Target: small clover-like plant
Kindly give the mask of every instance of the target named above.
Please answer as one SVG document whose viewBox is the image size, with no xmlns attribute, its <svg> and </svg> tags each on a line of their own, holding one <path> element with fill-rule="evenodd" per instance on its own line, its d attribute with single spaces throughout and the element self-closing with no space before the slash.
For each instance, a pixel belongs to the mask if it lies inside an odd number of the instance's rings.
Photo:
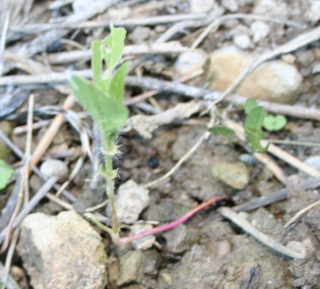
<svg viewBox="0 0 320 289">
<path fill-rule="evenodd" d="M 117 235 L 119 232 L 119 225 L 117 219 L 115 208 L 114 191 L 114 180 L 117 175 L 117 170 L 113 168 L 113 159 L 119 152 L 119 147 L 116 142 L 118 134 L 128 118 L 128 110 L 124 103 L 123 97 L 125 81 L 129 62 L 125 62 L 117 68 L 121 61 L 125 38 L 126 34 L 126 30 L 122 28 L 116 28 L 110 25 L 110 35 L 103 40 L 94 40 L 91 47 L 92 53 L 92 58 L 91 62 L 93 77 L 92 82 L 78 76 L 72 76 L 69 81 L 71 89 L 78 100 L 89 113 L 98 127 L 102 138 L 101 151 L 105 158 L 104 166 L 101 166 L 99 173 L 105 177 L 107 186 L 106 191 L 110 202 L 112 218 L 112 232 Z M 103 66 L 105 62 L 107 69 L 104 73 Z"/>
<path fill-rule="evenodd" d="M 245 131 L 253 152 L 264 152 L 268 149 L 269 143 L 265 148 L 261 146 L 260 141 L 263 139 L 264 135 L 262 128 L 264 128 L 269 131 L 277 131 L 282 129 L 286 125 L 287 121 L 285 117 L 281 115 L 274 116 L 267 113 L 267 112 L 262 106 L 258 106 L 254 99 L 248 99 L 245 104 L 240 106 L 239 109 L 244 111 L 247 116 L 244 125 Z M 209 129 L 213 134 L 220 135 L 226 135 L 229 139 L 234 136 L 234 132 L 230 129 L 226 127 L 220 126 L 216 126 Z"/>
</svg>

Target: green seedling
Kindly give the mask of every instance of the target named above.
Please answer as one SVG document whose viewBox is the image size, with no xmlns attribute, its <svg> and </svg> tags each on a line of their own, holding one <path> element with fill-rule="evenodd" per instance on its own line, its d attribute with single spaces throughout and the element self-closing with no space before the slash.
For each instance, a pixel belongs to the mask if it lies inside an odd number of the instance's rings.
<svg viewBox="0 0 320 289">
<path fill-rule="evenodd" d="M 8 184 L 11 177 L 14 171 L 15 170 L 4 161 L 5 160 L 0 159 L 0 190 L 4 189 Z"/>
<path fill-rule="evenodd" d="M 104 156 L 105 161 L 104 166 L 100 167 L 99 174 L 105 177 L 107 185 L 106 191 L 110 202 L 112 218 L 112 232 L 117 235 L 119 232 L 119 225 L 117 219 L 115 208 L 114 191 L 114 180 L 117 175 L 117 169 L 113 169 L 113 158 L 120 154 L 117 142 L 117 137 L 121 129 L 124 125 L 128 116 L 128 110 L 124 103 L 123 97 L 125 80 L 129 63 L 125 62 L 116 69 L 120 62 L 124 46 L 124 42 L 126 34 L 126 30 L 122 28 L 114 28 L 111 24 L 110 29 L 110 35 L 103 40 L 94 40 L 91 47 L 92 53 L 92 66 L 93 78 L 92 82 L 78 76 L 72 76 L 69 81 L 71 89 L 76 97 L 82 105 L 89 113 L 98 127 L 102 138 L 101 151 Z M 103 67 L 104 62 L 108 68 L 104 74 Z"/>
<path fill-rule="evenodd" d="M 248 99 L 245 104 L 240 106 L 238 110 L 244 110 L 246 115 L 247 115 L 244 126 L 246 134 L 250 143 L 253 152 L 265 152 L 268 148 L 268 144 L 264 149 L 259 142 L 264 138 L 264 133 L 262 130 L 263 126 L 267 131 L 277 131 L 281 129 L 286 125 L 287 121 L 285 117 L 281 115 L 274 116 L 268 114 L 262 106 L 258 106 L 254 99 Z M 216 126 L 208 130 L 216 135 L 223 135 L 228 136 L 229 140 L 234 136 L 234 132 L 230 129 L 226 127 L 220 126 Z"/>
</svg>

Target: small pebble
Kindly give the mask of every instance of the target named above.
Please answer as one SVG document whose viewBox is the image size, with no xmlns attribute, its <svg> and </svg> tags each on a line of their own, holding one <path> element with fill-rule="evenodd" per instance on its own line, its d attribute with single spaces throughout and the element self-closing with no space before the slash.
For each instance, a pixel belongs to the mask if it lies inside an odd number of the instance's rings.
<svg viewBox="0 0 320 289">
<path fill-rule="evenodd" d="M 59 160 L 49 159 L 42 163 L 40 170 L 43 175 L 49 178 L 52 177 L 57 177 L 59 182 L 61 182 L 65 181 L 68 177 L 69 173 L 69 170 L 67 166 L 64 162 Z"/>
<path fill-rule="evenodd" d="M 239 34 L 241 35 L 236 35 L 233 37 L 233 41 L 235 45 L 241 49 L 245 50 L 251 47 L 252 47 L 252 43 L 250 37 L 246 34 Z"/>
<path fill-rule="evenodd" d="M 257 43 L 262 39 L 268 36 L 270 32 L 270 28 L 269 27 L 265 22 L 259 21 L 254 21 L 251 25 L 251 33 L 253 37 L 253 42 L 256 43 Z"/>
<path fill-rule="evenodd" d="M 221 3 L 225 8 L 231 12 L 236 12 L 238 9 L 238 4 L 236 0 L 223 0 L 225 1 L 221 1 Z"/>
</svg>

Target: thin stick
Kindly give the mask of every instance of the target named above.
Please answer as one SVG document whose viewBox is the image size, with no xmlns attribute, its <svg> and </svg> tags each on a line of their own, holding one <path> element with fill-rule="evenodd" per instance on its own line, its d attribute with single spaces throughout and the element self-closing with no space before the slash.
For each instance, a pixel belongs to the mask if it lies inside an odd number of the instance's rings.
<svg viewBox="0 0 320 289">
<path fill-rule="evenodd" d="M 21 211 L 15 219 L 15 220 L 12 225 L 13 229 L 17 227 L 22 221 L 31 211 L 39 202 L 53 186 L 57 179 L 56 177 L 51 177 L 39 190 L 29 202 Z M 8 233 L 11 226 L 8 225 L 0 234 L 0 244 L 4 240 Z"/>
<path fill-rule="evenodd" d="M 32 158 L 32 163 L 33 165 L 37 165 L 40 160 L 49 147 L 53 140 L 56 136 L 59 131 L 61 126 L 64 122 L 65 118 L 63 114 L 60 114 L 55 117 L 50 126 L 47 130 L 45 134 L 42 138 L 35 149 Z M 61 107 L 65 110 L 71 109 L 75 102 L 75 97 L 74 99 L 73 95 L 69 95 L 65 101 L 63 107 Z"/>
<path fill-rule="evenodd" d="M 285 140 L 281 140 L 267 139 L 265 140 L 270 143 L 281 144 L 288 145 L 305 146 L 316 147 L 320 147 L 320 145 L 319 143 L 311 142 L 297 141 Z"/>
<path fill-rule="evenodd" d="M 10 17 L 10 11 L 7 11 L 4 16 L 5 18 L 2 31 L 1 33 L 0 48 L 0 75 L 2 75 L 3 69 L 4 54 L 6 43 L 6 39 L 9 25 Z M 2 17 L 5 11 L 3 9 L 2 13 Z"/>
<path fill-rule="evenodd" d="M 204 202 L 196 207 L 180 218 L 170 223 L 158 226 L 150 230 L 144 231 L 137 234 L 122 238 L 120 238 L 119 243 L 119 245 L 124 245 L 136 240 L 147 236 L 156 234 L 170 230 L 185 222 L 192 217 L 197 213 L 202 210 L 217 202 L 221 200 L 226 200 L 230 198 L 227 196 L 216 196 L 207 201 Z"/>
<path fill-rule="evenodd" d="M 109 27 L 112 22 L 116 26 L 123 27 L 146 26 L 171 23 L 176 22 L 190 20 L 197 20 L 204 19 L 208 16 L 205 14 L 181 14 L 179 15 L 168 15 L 156 16 L 147 18 L 122 20 L 94 21 L 86 21 L 79 23 L 61 23 L 39 24 L 32 24 L 21 26 L 11 26 L 10 31 L 22 33 L 32 33 L 32 34 L 46 31 L 54 29 L 89 29 L 102 28 Z"/>
<path fill-rule="evenodd" d="M 4 279 L 3 280 L 4 284 L 7 284 L 9 278 L 9 274 L 12 260 L 13 256 L 19 236 L 20 232 L 20 229 L 18 228 L 14 231 L 11 243 L 9 247 L 9 249 L 7 253 L 5 265 L 6 274 Z"/>
<path fill-rule="evenodd" d="M 16 145 L 11 142 L 11 140 L 6 137 L 0 129 L 0 139 L 5 142 L 8 147 L 21 159 L 23 159 L 24 156 L 23 153 Z M 44 176 L 36 166 L 31 163 L 30 166 L 32 170 L 41 180 L 46 181 L 48 180 L 48 178 Z M 63 192 L 63 196 L 69 200 L 69 201 L 74 202 L 76 201 L 76 198 L 69 192 L 65 190 Z M 57 184 L 53 184 L 55 185 L 53 186 L 57 191 L 60 190 L 61 186 Z"/>
<path fill-rule="evenodd" d="M 301 210 L 294 215 L 295 216 L 291 218 L 284 226 L 285 228 L 289 226 L 295 222 L 298 218 L 311 209 L 320 204 L 320 200 L 318 201 L 317 201 Z"/>
<path fill-rule="evenodd" d="M 21 288 L 11 276 L 9 274 L 8 278 L 7 283 L 5 288 L 8 289 L 21 289 Z M 0 280 L 4 280 L 5 279 L 6 271 L 2 263 L 0 261 Z"/>
<path fill-rule="evenodd" d="M 161 177 L 155 180 L 144 185 L 145 188 L 148 188 L 153 186 L 163 181 L 168 178 L 185 162 L 192 154 L 196 152 L 203 142 L 204 141 L 210 137 L 211 133 L 207 131 L 199 138 L 199 139 L 195 144 L 186 154 L 182 156 L 178 162 L 164 175 Z"/>
<path fill-rule="evenodd" d="M 241 228 L 243 230 L 257 240 L 273 250 L 287 257 L 294 259 L 304 259 L 306 258 L 305 254 L 294 251 L 284 246 L 280 243 L 269 236 L 259 231 L 254 227 L 250 223 L 235 212 L 231 209 L 226 207 L 218 208 L 218 212 L 224 217 Z"/>
<path fill-rule="evenodd" d="M 29 200 L 29 182 L 28 173 L 30 168 L 31 156 L 32 133 L 33 117 L 34 99 L 34 95 L 30 93 L 29 100 L 28 112 L 27 125 L 27 136 L 26 140 L 25 157 L 25 162 L 24 166 L 25 174 L 27 177 L 25 178 L 24 191 L 24 204 L 26 204 Z"/>
<path fill-rule="evenodd" d="M 273 203 L 285 200 L 287 197 L 287 195 L 290 190 L 289 188 L 284 188 L 268 195 L 257 198 L 252 199 L 249 201 L 237 206 L 233 207 L 233 210 L 238 211 L 236 212 L 243 211 L 248 211 L 256 209 L 265 206 L 267 206 Z M 320 177 L 316 177 L 318 178 L 310 178 L 302 182 L 297 185 L 297 188 L 302 190 L 313 189 L 318 188 L 320 185 Z"/>
</svg>

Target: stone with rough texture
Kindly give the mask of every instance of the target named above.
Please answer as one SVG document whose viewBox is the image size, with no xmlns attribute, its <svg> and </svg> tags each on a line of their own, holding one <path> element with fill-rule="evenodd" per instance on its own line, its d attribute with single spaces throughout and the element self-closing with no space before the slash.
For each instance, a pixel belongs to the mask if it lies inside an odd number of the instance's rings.
<svg viewBox="0 0 320 289">
<path fill-rule="evenodd" d="M 199 50 L 189 51 L 180 54 L 175 63 L 174 67 L 178 77 L 180 77 L 187 74 L 191 74 L 197 72 L 203 68 L 208 57 L 204 51 L 197 49 Z"/>
<path fill-rule="evenodd" d="M 66 180 L 69 174 L 69 170 L 67 166 L 63 161 L 52 159 L 48 159 L 41 165 L 40 170 L 43 175 L 49 178 L 52 177 L 57 177 L 59 182 Z"/>
<path fill-rule="evenodd" d="M 228 185 L 236 189 L 241 190 L 245 188 L 248 184 L 249 180 L 249 173 L 247 168 L 243 163 L 239 162 L 229 163 L 230 162 L 220 161 L 218 160 L 213 164 L 212 169 L 212 175 Z"/>
<path fill-rule="evenodd" d="M 140 186 L 130 179 L 129 181 L 119 187 L 118 194 L 115 202 L 116 212 L 118 217 L 118 221 L 122 223 L 131 224 L 138 220 L 139 216 L 143 209 L 149 205 L 149 191 L 141 186 Z"/>
<path fill-rule="evenodd" d="M 265 22 L 261 21 L 253 21 L 250 27 L 253 40 L 254 43 L 257 43 L 262 39 L 268 36 L 270 32 L 270 28 L 269 27 Z"/>
<path fill-rule="evenodd" d="M 75 288 L 100 289 L 105 287 L 107 283 L 106 267 L 107 257 L 101 238 L 97 232 L 93 230 L 89 223 L 82 218 L 74 211 L 61 212 L 58 216 L 51 216 L 40 213 L 31 214 L 22 222 L 18 251 L 22 257 L 24 265 L 30 277 L 33 288 L 38 289 L 73 289 Z"/>
<path fill-rule="evenodd" d="M 302 76 L 294 66 L 279 60 L 271 61 L 262 64 L 246 77 L 235 92 L 237 94 L 251 98 L 261 99 L 273 102 L 291 104 L 295 102 L 298 98 L 302 81 Z M 210 87 L 213 90 L 224 91 L 242 72 L 251 62 L 254 58 L 247 54 L 238 50 L 234 47 L 228 47 L 215 51 L 211 56 L 211 65 L 210 70 L 214 73 L 215 77 L 213 82 Z"/>
<path fill-rule="evenodd" d="M 213 9 L 216 5 L 215 1 L 211 0 L 189 0 L 190 4 L 191 12 L 194 13 L 199 14 L 208 12 Z"/>
<path fill-rule="evenodd" d="M 120 273 L 119 278 L 116 285 L 120 286 L 134 281 L 137 282 L 141 281 L 143 274 L 143 254 L 140 250 L 136 250 L 134 251 L 130 251 L 128 252 L 124 255 L 120 257 Z"/>
</svg>

